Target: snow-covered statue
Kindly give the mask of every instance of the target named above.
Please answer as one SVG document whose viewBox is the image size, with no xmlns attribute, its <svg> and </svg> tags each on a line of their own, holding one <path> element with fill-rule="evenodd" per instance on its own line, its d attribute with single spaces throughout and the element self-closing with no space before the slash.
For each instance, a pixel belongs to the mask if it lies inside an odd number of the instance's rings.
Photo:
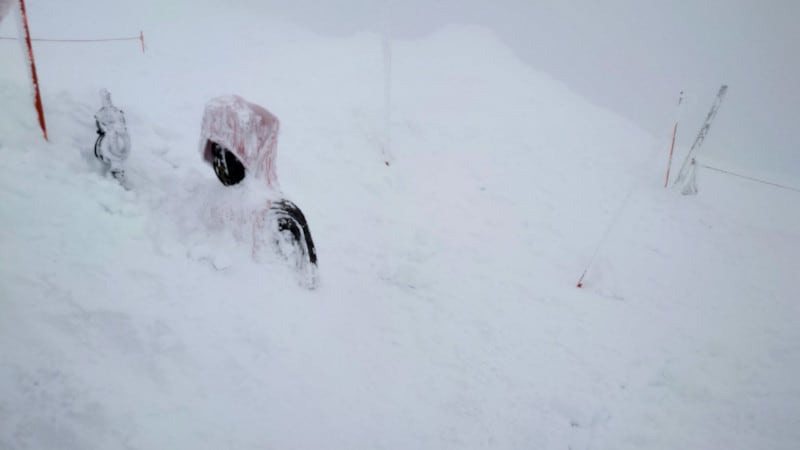
<svg viewBox="0 0 800 450">
<path fill-rule="evenodd" d="M 248 102 L 237 96 L 224 96 L 212 99 L 206 104 L 203 117 L 199 149 L 204 161 L 211 165 L 219 181 L 228 188 L 218 196 L 209 211 L 217 225 L 229 228 L 237 238 L 251 242 L 254 259 L 258 259 L 264 250 L 273 248 L 283 255 L 298 273 L 301 283 L 312 289 L 317 283 L 317 258 L 315 248 L 305 216 L 296 205 L 284 197 L 278 184 L 275 162 L 279 124 L 278 118 L 261 106 Z"/>
<path fill-rule="evenodd" d="M 130 138 L 126 126 L 123 112 L 112 104 L 110 93 L 103 88 L 100 92 L 102 106 L 95 115 L 98 137 L 95 144 L 94 153 L 97 158 L 104 163 L 106 171 L 110 171 L 114 178 L 124 184 L 125 180 L 124 163 L 130 154 Z"/>
</svg>

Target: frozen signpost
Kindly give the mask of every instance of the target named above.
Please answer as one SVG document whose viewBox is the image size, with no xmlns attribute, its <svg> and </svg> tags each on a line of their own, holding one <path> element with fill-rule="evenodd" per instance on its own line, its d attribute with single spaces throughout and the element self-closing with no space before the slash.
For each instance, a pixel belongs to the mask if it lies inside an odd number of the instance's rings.
<svg viewBox="0 0 800 450">
<path fill-rule="evenodd" d="M 674 184 L 683 183 L 682 194 L 687 195 L 693 195 L 697 193 L 696 178 L 697 165 L 696 158 L 697 153 L 708 132 L 716 114 L 727 91 L 728 85 L 722 85 L 701 129 L 685 159 L 677 178 Z"/>
</svg>

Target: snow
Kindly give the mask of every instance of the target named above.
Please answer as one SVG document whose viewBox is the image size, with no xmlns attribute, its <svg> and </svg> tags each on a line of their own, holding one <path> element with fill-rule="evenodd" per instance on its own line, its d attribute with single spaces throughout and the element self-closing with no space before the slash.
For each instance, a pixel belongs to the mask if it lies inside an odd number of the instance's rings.
<svg viewBox="0 0 800 450">
<path fill-rule="evenodd" d="M 60 1 L 29 4 L 32 34 L 60 36 L 143 29 L 149 46 L 144 56 L 135 42 L 84 44 L 40 43 L 34 46 L 51 142 L 42 141 L 18 44 L 0 40 L 0 89 L 0 288 L 0 449 L 244 449 L 647 448 L 792 449 L 800 440 L 800 391 L 795 382 L 800 372 L 800 291 L 795 282 L 800 238 L 799 194 L 700 169 L 696 198 L 662 189 L 667 144 L 571 92 L 567 86 L 525 65 L 491 33 L 475 26 L 451 26 L 423 39 L 392 41 L 392 166 L 383 165 L 384 111 L 382 36 L 365 33 L 335 40 L 214 3 L 191 3 L 192 20 L 181 19 L 184 3 L 121 5 L 107 21 L 87 21 L 100 10 L 94 0 L 80 0 L 67 7 Z M 234 92 L 271 110 L 282 122 L 277 163 L 283 191 L 305 211 L 319 253 L 321 284 L 314 292 L 302 288 L 277 256 L 254 261 L 249 247 L 208 212 L 217 203 L 261 201 L 248 185 L 224 189 L 196 151 L 204 104 L 213 97 Z M 98 173 L 91 155 L 98 88 L 107 87 L 125 114 L 133 144 L 127 168 L 131 192 Z M 596 248 L 598 253 L 580 290 L 574 285 Z M 14 21 L 3 22 L 0 34 L 14 35 Z"/>
</svg>

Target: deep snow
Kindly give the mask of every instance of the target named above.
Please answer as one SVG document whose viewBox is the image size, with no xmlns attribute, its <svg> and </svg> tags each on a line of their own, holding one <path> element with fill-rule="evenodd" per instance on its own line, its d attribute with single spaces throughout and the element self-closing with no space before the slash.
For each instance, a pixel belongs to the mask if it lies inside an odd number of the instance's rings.
<svg viewBox="0 0 800 450">
<path fill-rule="evenodd" d="M 94 0 L 31 3 L 32 33 L 48 37 L 132 34 L 144 27 L 149 47 L 143 56 L 134 42 L 73 45 L 41 43 L 35 46 L 51 142 L 40 139 L 18 44 L 0 40 L 0 249 L 0 449 L 351 448 L 648 448 L 791 449 L 800 441 L 800 387 L 800 341 L 796 254 L 800 249 L 799 194 L 701 170 L 697 198 L 662 189 L 667 140 L 649 137 L 627 122 L 584 101 L 559 82 L 524 65 L 490 33 L 476 27 L 452 26 L 424 39 L 392 42 L 392 166 L 383 165 L 384 118 L 381 37 L 369 34 L 329 40 L 240 10 L 196 3 L 121 5 L 108 20 L 86 20 L 101 11 Z M 278 258 L 254 263 L 247 248 L 207 218 L 214 205 L 238 195 L 221 187 L 197 151 L 203 105 L 212 96 L 231 93 L 264 105 L 281 119 L 277 167 L 283 191 L 305 211 L 319 252 L 321 284 L 315 292 L 302 289 Z M 107 87 L 126 114 L 133 147 L 129 163 L 130 193 L 97 173 L 88 154 L 94 139 L 93 119 L 100 87 Z M 609 226 L 619 213 L 580 290 L 574 285 Z M 13 20 L 0 24 L 0 35 L 16 35 Z"/>
</svg>

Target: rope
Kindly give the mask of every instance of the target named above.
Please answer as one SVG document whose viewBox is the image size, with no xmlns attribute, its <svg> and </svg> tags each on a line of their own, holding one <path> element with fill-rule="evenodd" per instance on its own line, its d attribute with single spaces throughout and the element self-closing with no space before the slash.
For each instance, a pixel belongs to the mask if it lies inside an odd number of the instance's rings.
<svg viewBox="0 0 800 450">
<path fill-rule="evenodd" d="M 583 282 L 588 272 L 592 267 L 597 256 L 616 226 L 627 207 L 629 201 L 639 186 L 645 180 L 641 177 L 637 178 L 635 176 L 631 182 L 630 186 L 627 190 L 625 197 L 616 211 L 613 218 L 607 226 L 602 236 L 594 249 L 589 261 L 579 279 L 576 285 L 577 288 L 583 288 Z M 636 174 L 644 172 L 641 169 L 648 165 L 653 163 L 654 158 L 658 157 L 659 154 L 656 149 L 652 149 L 651 155 L 646 155 L 642 162 L 636 166 Z"/>
<path fill-rule="evenodd" d="M 139 36 L 134 37 L 115 38 L 95 39 L 56 39 L 36 38 L 32 38 L 31 41 L 50 42 L 96 42 L 117 41 L 136 40 L 140 40 Z M 0 40 L 20 40 L 17 38 L 0 36 Z"/>
<path fill-rule="evenodd" d="M 576 285 L 579 289 L 583 287 L 583 281 L 588 271 L 593 265 L 597 255 L 611 233 L 626 207 L 635 189 L 638 180 L 635 180 L 634 182 L 612 220 L 609 224 L 600 240 L 595 248 L 585 269 Z"/>
<path fill-rule="evenodd" d="M 38 38 L 31 38 L 30 41 L 43 42 L 57 42 L 76 43 L 99 42 L 124 41 L 138 40 L 141 44 L 142 52 L 144 53 L 146 49 L 143 32 L 141 30 L 139 36 L 131 37 L 110 38 L 92 39 L 60 39 Z M 0 36 L 0 40 L 20 40 L 17 38 L 4 36 Z"/>
<path fill-rule="evenodd" d="M 726 174 L 741 178 L 760 183 L 780 188 L 797 192 L 800 192 L 800 189 L 789 186 L 784 185 L 777 183 L 764 180 L 722 169 L 703 164 L 700 164 L 702 167 Z"/>
</svg>

